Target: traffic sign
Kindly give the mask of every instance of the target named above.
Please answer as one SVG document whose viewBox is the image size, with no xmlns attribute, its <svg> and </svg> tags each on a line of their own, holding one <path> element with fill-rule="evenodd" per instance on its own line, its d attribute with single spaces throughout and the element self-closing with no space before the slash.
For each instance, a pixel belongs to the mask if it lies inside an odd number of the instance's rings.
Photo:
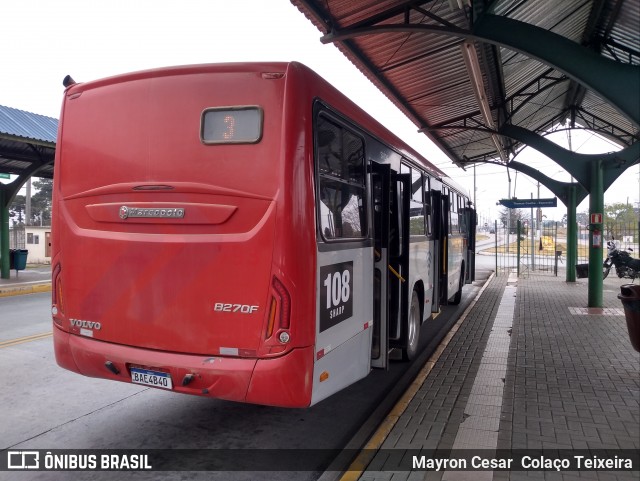
<svg viewBox="0 0 640 481">
<path fill-rule="evenodd" d="M 0 173 L 0 178 L 5 179 L 10 179 L 10 174 L 4 173 Z"/>
<path fill-rule="evenodd" d="M 503 199 L 498 202 L 508 208 L 536 208 L 553 207 L 557 207 L 557 198 L 556 197 L 552 198 L 530 199 Z"/>
</svg>

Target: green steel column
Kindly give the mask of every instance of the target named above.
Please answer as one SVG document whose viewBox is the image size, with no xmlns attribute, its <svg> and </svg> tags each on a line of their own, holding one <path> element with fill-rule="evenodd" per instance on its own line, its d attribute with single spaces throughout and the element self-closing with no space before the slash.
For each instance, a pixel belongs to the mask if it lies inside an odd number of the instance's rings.
<svg viewBox="0 0 640 481">
<path fill-rule="evenodd" d="M 588 307 L 602 307 L 603 303 L 603 278 L 602 274 L 603 254 L 603 222 L 590 224 L 589 255 L 588 299 Z M 590 209 L 590 214 L 604 214 L 604 171 L 601 159 L 591 162 Z M 598 248 L 593 246 L 594 234 L 598 230 L 600 237 L 600 244 Z"/>
<path fill-rule="evenodd" d="M 495 275 L 497 276 L 499 275 L 498 270 L 498 235 L 497 224 L 497 220 L 494 221 L 495 243 Z"/>
<path fill-rule="evenodd" d="M 521 249 L 520 245 L 521 229 L 521 221 L 519 218 L 517 221 L 517 276 L 519 279 L 520 275 L 520 259 Z"/>
<path fill-rule="evenodd" d="M 576 199 L 577 189 L 576 185 L 570 185 L 568 189 L 567 216 L 567 239 L 566 262 L 566 282 L 576 282 L 577 249 L 577 203 Z"/>
<path fill-rule="evenodd" d="M 9 214 L 8 205 L 6 205 L 6 200 L 7 196 L 4 189 L 0 188 L 0 278 L 6 279 L 10 278 L 9 244 Z"/>
</svg>

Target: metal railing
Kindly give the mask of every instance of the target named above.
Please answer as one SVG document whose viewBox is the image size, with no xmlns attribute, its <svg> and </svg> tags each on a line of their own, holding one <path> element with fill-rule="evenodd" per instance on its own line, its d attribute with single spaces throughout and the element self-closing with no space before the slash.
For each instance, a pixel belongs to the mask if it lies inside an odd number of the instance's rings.
<svg viewBox="0 0 640 481">
<path fill-rule="evenodd" d="M 567 227 L 557 222 L 544 222 L 540 228 L 533 230 L 518 221 L 517 225 L 509 229 L 503 226 L 494 225 L 495 235 L 494 246 L 480 252 L 486 255 L 491 252 L 495 255 L 495 266 L 497 275 L 504 273 L 517 272 L 518 276 L 527 276 L 530 272 L 545 273 L 558 276 L 558 270 L 566 269 L 567 235 Z M 614 237 L 618 246 L 624 249 L 631 249 L 633 257 L 640 258 L 640 223 L 606 222 L 602 240 L 603 261 L 607 254 L 606 242 Z M 589 239 L 591 234 L 588 226 L 578 225 L 577 232 L 577 264 L 588 263 L 589 255 Z"/>
</svg>

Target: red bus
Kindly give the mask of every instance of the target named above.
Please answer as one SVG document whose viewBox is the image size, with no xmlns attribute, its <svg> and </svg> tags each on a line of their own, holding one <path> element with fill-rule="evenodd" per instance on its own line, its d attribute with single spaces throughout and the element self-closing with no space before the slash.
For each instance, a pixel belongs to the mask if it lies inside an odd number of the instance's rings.
<svg viewBox="0 0 640 481">
<path fill-rule="evenodd" d="M 186 66 L 133 73 L 86 83 L 67 82 L 60 121 L 55 163 L 52 241 L 52 307 L 55 354 L 58 365 L 80 374 L 229 400 L 287 407 L 308 407 L 366 376 L 372 367 L 386 368 L 391 348 L 401 350 L 405 360 L 417 356 L 419 330 L 446 302 L 459 302 L 463 285 L 473 279 L 475 213 L 463 190 L 310 69 L 294 62 Z"/>
</svg>

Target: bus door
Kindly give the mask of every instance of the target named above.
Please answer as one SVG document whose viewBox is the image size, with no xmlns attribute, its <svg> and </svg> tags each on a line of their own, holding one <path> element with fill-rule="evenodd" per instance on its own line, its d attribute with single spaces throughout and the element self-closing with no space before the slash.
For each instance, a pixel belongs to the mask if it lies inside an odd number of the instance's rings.
<svg viewBox="0 0 640 481">
<path fill-rule="evenodd" d="M 465 263 L 467 267 L 465 274 L 465 283 L 469 284 L 475 280 L 475 245 L 476 241 L 475 236 L 477 219 L 475 209 L 468 207 L 464 209 L 464 219 L 466 227 L 466 245 L 467 247 Z"/>
<path fill-rule="evenodd" d="M 409 295 L 409 258 L 410 222 L 411 174 L 396 174 L 393 170 L 391 174 L 390 211 L 389 255 L 389 265 L 387 271 L 388 284 L 390 292 L 389 303 L 389 325 L 390 347 L 395 348 L 406 348 L 408 340 L 407 324 Z"/>
<path fill-rule="evenodd" d="M 410 175 L 399 175 L 388 166 L 372 162 L 372 192 L 374 243 L 374 326 L 372 352 L 372 367 L 388 368 L 388 354 L 391 341 L 401 342 L 402 328 L 402 321 L 407 314 L 407 285 L 403 281 L 408 275 L 408 244 L 409 240 L 408 217 L 410 186 Z"/>
<path fill-rule="evenodd" d="M 432 312 L 439 312 L 441 305 L 446 305 L 448 297 L 448 257 L 447 253 L 448 245 L 449 223 L 449 201 L 448 194 L 433 190 L 431 191 L 432 201 L 432 208 L 434 236 L 434 278 L 435 280 L 433 292 L 432 307 Z"/>
<path fill-rule="evenodd" d="M 387 300 L 389 295 L 387 275 L 386 274 L 389 262 L 390 197 L 390 166 L 371 162 L 372 174 L 371 180 L 373 215 L 374 259 L 373 308 L 374 326 L 371 355 L 372 359 L 372 367 L 388 369 L 389 334 L 388 330 L 389 306 Z"/>
</svg>

